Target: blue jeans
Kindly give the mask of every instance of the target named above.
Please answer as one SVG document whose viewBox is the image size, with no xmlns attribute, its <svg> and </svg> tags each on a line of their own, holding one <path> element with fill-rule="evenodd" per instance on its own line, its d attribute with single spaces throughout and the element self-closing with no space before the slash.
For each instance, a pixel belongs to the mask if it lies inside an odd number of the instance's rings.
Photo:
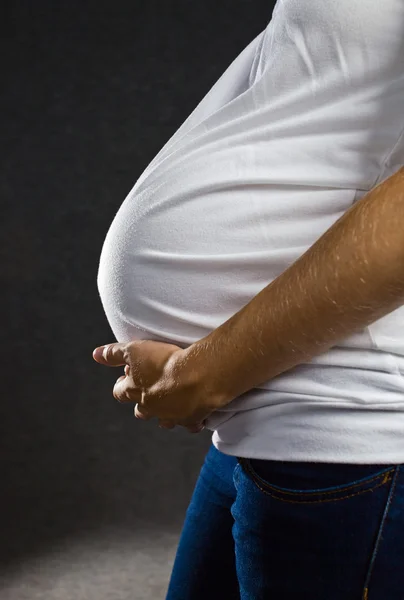
<svg viewBox="0 0 404 600">
<path fill-rule="evenodd" d="M 404 465 L 369 465 L 305 463 L 240 459 L 223 454 L 212 445 L 206 457 L 189 506 L 179 544 L 166 600 L 404 600 Z"/>
</svg>

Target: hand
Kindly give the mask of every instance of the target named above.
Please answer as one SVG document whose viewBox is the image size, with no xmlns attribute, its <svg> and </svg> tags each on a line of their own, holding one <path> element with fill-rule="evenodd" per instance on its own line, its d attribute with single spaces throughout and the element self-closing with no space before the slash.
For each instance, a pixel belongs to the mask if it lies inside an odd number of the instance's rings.
<svg viewBox="0 0 404 600">
<path fill-rule="evenodd" d="M 120 402 L 136 402 L 134 413 L 137 418 L 148 420 L 154 417 L 158 417 L 160 427 L 171 429 L 177 425 L 183 426 L 195 434 L 204 428 L 204 421 L 215 409 L 211 394 L 190 370 L 185 351 L 175 345 L 146 340 L 123 343 L 116 343 L 96 348 L 93 353 L 94 360 L 106 366 L 125 366 L 125 375 L 118 378 L 113 390 L 114 397 Z"/>
</svg>

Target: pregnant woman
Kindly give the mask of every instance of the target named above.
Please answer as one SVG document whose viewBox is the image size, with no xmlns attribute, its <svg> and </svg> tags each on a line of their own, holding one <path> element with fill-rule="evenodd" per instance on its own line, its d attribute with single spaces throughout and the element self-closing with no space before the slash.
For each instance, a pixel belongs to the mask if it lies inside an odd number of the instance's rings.
<svg viewBox="0 0 404 600">
<path fill-rule="evenodd" d="M 270 23 L 238 56 L 143 173 L 119 209 L 107 235 L 101 254 L 98 283 L 103 308 L 118 343 L 96 349 L 94 356 L 101 364 L 126 366 L 113 391 L 116 399 L 135 403 L 137 418 L 157 418 L 167 428 L 179 425 L 197 432 L 204 426 L 214 434 L 187 513 L 166 600 L 403 600 L 404 591 L 404 2 L 400 0 L 278 0 Z"/>
</svg>

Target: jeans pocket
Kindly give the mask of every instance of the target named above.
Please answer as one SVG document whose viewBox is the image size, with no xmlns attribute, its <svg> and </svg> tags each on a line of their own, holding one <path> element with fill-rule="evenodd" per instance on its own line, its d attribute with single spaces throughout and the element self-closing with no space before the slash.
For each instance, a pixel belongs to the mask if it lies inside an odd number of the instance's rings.
<svg viewBox="0 0 404 600">
<path fill-rule="evenodd" d="M 267 461 L 241 458 L 239 460 L 243 471 L 252 483 L 263 493 L 284 502 L 303 503 L 333 502 L 347 499 L 375 489 L 391 482 L 397 465 L 359 465 L 326 463 L 295 463 L 279 461 Z"/>
</svg>

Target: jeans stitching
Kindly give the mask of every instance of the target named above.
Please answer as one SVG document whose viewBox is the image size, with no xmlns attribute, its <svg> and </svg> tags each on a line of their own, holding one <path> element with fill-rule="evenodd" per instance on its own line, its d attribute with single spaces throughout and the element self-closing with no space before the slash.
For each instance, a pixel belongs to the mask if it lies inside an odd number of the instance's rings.
<svg viewBox="0 0 404 600">
<path fill-rule="evenodd" d="M 386 483 L 392 479 L 388 479 L 383 481 L 379 484 L 373 487 L 356 493 L 341 497 L 335 498 L 331 498 L 320 500 L 288 500 L 277 496 L 265 490 L 255 483 L 260 490 L 267 495 L 282 502 L 296 504 L 310 504 L 332 502 L 336 502 L 366 493 L 371 492 L 379 487 L 383 486 Z"/>
<path fill-rule="evenodd" d="M 391 475 L 396 467 L 394 467 L 364 482 L 363 481 L 337 490 L 325 492 L 313 491 L 290 492 L 275 490 L 275 492 L 285 495 L 297 496 L 320 495 L 334 495 L 349 489 L 352 490 L 356 487 L 369 484 L 383 476 L 383 480 L 380 483 L 369 488 L 343 497 L 319 500 L 293 500 L 287 500 L 270 492 L 262 487 L 256 479 L 257 476 L 248 463 L 243 460 L 243 464 L 251 476 L 254 485 L 264 493 L 280 501 L 291 503 L 320 503 L 344 500 L 373 490 L 391 481 L 392 477 Z M 266 482 L 265 481 L 265 486 L 273 490 L 275 488 Z"/>
<path fill-rule="evenodd" d="M 390 491 L 380 525 L 378 534 L 370 562 L 367 575 L 365 581 L 362 600 L 368 600 L 369 588 L 369 584 L 373 571 L 376 558 L 379 548 L 386 519 L 392 503 L 392 500 L 396 487 L 397 480 L 400 467 L 396 467 L 395 472 Z"/>
</svg>

